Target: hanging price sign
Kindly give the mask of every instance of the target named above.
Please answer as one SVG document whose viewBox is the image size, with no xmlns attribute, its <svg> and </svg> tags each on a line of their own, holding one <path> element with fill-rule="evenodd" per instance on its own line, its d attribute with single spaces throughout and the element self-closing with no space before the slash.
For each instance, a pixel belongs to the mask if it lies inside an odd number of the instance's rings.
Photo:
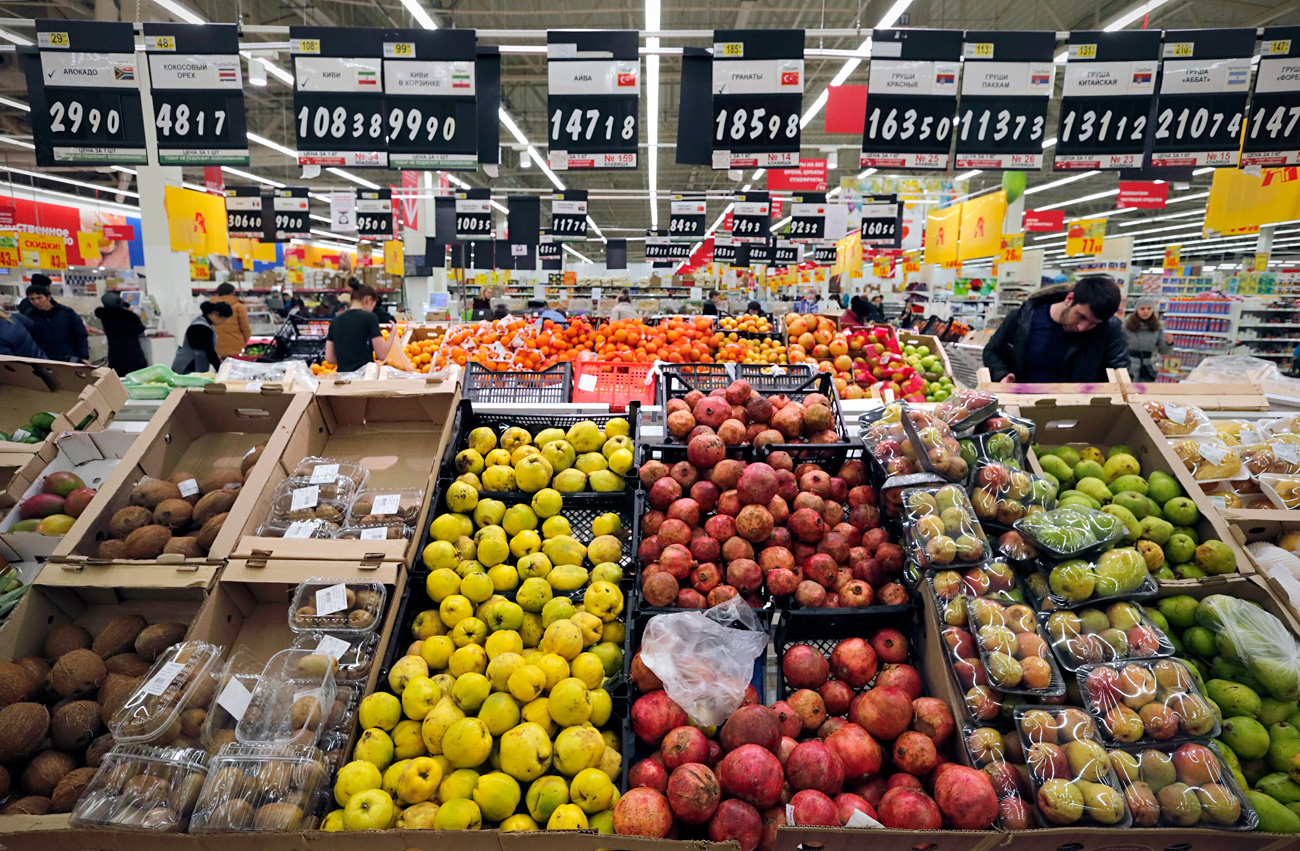
<svg viewBox="0 0 1300 851">
<path fill-rule="evenodd" d="M 1070 34 L 1053 170 L 1132 169 L 1141 167 L 1149 131 L 1149 114 L 1158 73 L 1161 34 L 1159 30 L 1110 32 L 1076 31 Z"/>
<path fill-rule="evenodd" d="M 766 242 L 770 233 L 770 207 L 769 194 L 765 192 L 746 192 L 737 194 L 733 209 L 731 233 L 733 238 L 737 243 L 752 242 Z"/>
<path fill-rule="evenodd" d="M 263 199 L 260 188 L 249 186 L 230 186 L 225 189 L 227 217 L 227 229 L 230 237 L 259 238 L 264 237 L 266 229 L 263 214 Z"/>
<path fill-rule="evenodd" d="M 490 197 L 490 191 L 486 188 L 474 188 L 466 190 L 458 191 L 455 196 L 456 235 L 458 240 L 489 240 L 493 238 L 493 224 Z"/>
<path fill-rule="evenodd" d="M 552 203 L 552 222 L 551 233 L 554 239 L 565 241 L 586 241 L 588 229 L 587 190 L 564 190 L 555 194 Z"/>
<path fill-rule="evenodd" d="M 356 233 L 362 237 L 378 237 L 391 238 L 393 234 L 393 215 L 390 189 L 364 190 L 357 191 L 355 210 Z"/>
<path fill-rule="evenodd" d="M 884 167 L 943 170 L 948 168 L 954 119 L 957 109 L 958 78 L 961 72 L 960 57 L 963 33 L 959 30 L 880 30 L 874 33 L 861 161 L 861 167 Z"/>
<path fill-rule="evenodd" d="M 1042 167 L 1047 111 L 1053 89 L 1055 66 L 1053 62 L 1056 41 L 1055 32 L 1018 31 L 1014 32 L 983 32 L 967 31 L 963 48 L 964 65 L 956 130 L 956 168 L 1038 170 Z"/>
<path fill-rule="evenodd" d="M 669 235 L 675 239 L 689 240 L 702 238 L 705 232 L 706 202 L 703 197 L 693 197 L 681 194 L 672 195 L 670 203 L 670 220 Z"/>
<path fill-rule="evenodd" d="M 1241 166 L 1275 166 L 1293 165 L 1300 162 L 1300 27 L 1267 27 L 1264 32 L 1241 158 Z"/>
<path fill-rule="evenodd" d="M 383 78 L 383 35 L 381 29 L 290 26 L 290 37 L 295 77 L 294 120 L 299 165 L 384 168 L 388 166 L 387 135 Z"/>
<path fill-rule="evenodd" d="M 713 118 L 712 167 L 719 170 L 746 168 L 795 168 L 799 166 L 802 102 L 804 83 L 804 30 L 715 30 L 712 63 L 712 96 Z"/>
<path fill-rule="evenodd" d="M 476 34 L 474 29 L 401 29 L 384 32 L 382 49 L 383 85 L 389 168 L 401 169 L 473 170 L 478 166 L 478 114 L 476 68 Z"/>
<path fill-rule="evenodd" d="M 549 144 L 548 161 L 551 169 L 635 169 L 638 164 L 639 130 L 638 126 L 640 69 L 638 33 L 634 30 L 594 31 L 547 31 Z"/>
<path fill-rule="evenodd" d="M 1256 35 L 1255 28 L 1244 29 L 1172 30 L 1165 32 L 1164 59 L 1156 111 L 1151 165 L 1156 167 L 1237 166 L 1250 82 L 1250 69 Z"/>
<path fill-rule="evenodd" d="M 264 224 L 272 234 L 272 241 L 282 242 L 295 238 L 305 238 L 310 235 L 309 202 L 307 187 L 285 187 L 271 190 L 272 214 L 269 221 L 264 217 Z"/>
<path fill-rule="evenodd" d="M 249 154 L 237 26 L 230 24 L 149 23 L 144 24 L 145 46 L 149 63 L 151 94 L 160 165 L 199 165 L 248 164 Z"/>
<path fill-rule="evenodd" d="M 828 207 L 825 192 L 797 192 L 794 196 L 791 212 L 792 217 L 784 235 L 795 242 L 806 243 L 815 243 L 826 237 L 826 223 Z"/>
<path fill-rule="evenodd" d="M 862 204 L 861 235 L 862 245 L 880 248 L 897 248 L 901 246 L 902 223 L 902 205 L 894 195 L 865 197 Z"/>
</svg>

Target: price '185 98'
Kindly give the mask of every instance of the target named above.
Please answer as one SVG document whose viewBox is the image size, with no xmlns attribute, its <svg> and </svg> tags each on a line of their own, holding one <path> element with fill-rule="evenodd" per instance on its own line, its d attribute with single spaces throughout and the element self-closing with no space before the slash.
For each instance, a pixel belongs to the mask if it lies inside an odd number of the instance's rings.
<svg viewBox="0 0 1300 851">
<path fill-rule="evenodd" d="M 764 107 L 757 107 L 751 111 L 744 108 L 738 108 L 729 113 L 727 109 L 718 110 L 715 120 L 716 127 L 715 140 L 720 141 L 762 140 L 771 141 L 781 138 L 792 139 L 797 137 L 800 129 L 799 114 L 795 112 L 788 115 L 777 113 L 770 113 Z"/>
</svg>

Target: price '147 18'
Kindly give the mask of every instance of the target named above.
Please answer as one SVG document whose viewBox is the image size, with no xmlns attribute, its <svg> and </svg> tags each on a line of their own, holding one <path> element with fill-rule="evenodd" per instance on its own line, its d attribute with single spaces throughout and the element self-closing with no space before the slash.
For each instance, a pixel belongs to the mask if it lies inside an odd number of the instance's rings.
<svg viewBox="0 0 1300 851">
<path fill-rule="evenodd" d="M 617 128 L 615 115 L 603 115 L 599 109 L 575 109 L 571 110 L 568 120 L 564 121 L 564 110 L 556 108 L 551 117 L 551 140 L 560 141 L 563 134 L 567 134 L 571 141 L 590 140 L 597 138 L 597 131 L 601 130 L 605 141 L 614 140 L 616 130 L 623 141 L 632 139 L 636 131 L 636 117 L 631 115 L 624 117 L 621 128 Z"/>
</svg>

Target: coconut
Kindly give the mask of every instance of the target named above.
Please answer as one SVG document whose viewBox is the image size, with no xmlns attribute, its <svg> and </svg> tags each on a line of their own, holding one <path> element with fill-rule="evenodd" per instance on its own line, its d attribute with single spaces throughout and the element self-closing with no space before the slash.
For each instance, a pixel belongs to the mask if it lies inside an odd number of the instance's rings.
<svg viewBox="0 0 1300 851">
<path fill-rule="evenodd" d="M 162 652 L 183 640 L 187 629 L 186 625 L 177 623 L 163 623 L 150 626 L 145 629 L 135 638 L 135 649 L 140 658 L 147 662 L 154 662 Z"/>
<path fill-rule="evenodd" d="M 52 796 L 52 808 L 54 812 L 64 813 L 71 812 L 77 802 L 96 773 L 97 769 L 92 767 L 75 769 L 63 777 L 53 791 Z"/>
<path fill-rule="evenodd" d="M 147 625 L 146 620 L 138 615 L 118 616 L 109 621 L 94 639 L 91 649 L 103 659 L 122 653 L 130 651 L 137 636 Z"/>
<path fill-rule="evenodd" d="M 103 660 L 93 650 L 83 649 L 69 652 L 60 657 L 51 670 L 50 680 L 56 692 L 61 696 L 66 698 L 79 697 L 91 694 L 99 688 L 106 678 L 107 673 Z"/>
<path fill-rule="evenodd" d="M 39 683 L 33 676 L 27 667 L 11 662 L 0 663 L 0 706 L 5 706 L 30 699 L 34 694 Z"/>
<path fill-rule="evenodd" d="M 45 706 L 30 702 L 20 702 L 0 709 L 0 763 L 9 763 L 24 759 L 37 751 L 49 731 L 50 715 Z"/>
<path fill-rule="evenodd" d="M 89 632 L 76 624 L 67 624 L 56 627 L 47 635 L 43 647 L 45 659 L 52 664 L 62 656 L 73 650 L 90 648 L 92 644 L 92 638 Z"/>
<path fill-rule="evenodd" d="M 33 757 L 24 770 L 21 781 L 23 788 L 29 795 L 50 796 L 60 781 L 77 766 L 75 760 L 67 754 L 57 750 L 45 750 Z"/>
<path fill-rule="evenodd" d="M 70 702 L 56 709 L 52 718 L 50 736 L 56 747 L 66 751 L 78 751 L 85 748 L 102 729 L 99 703 L 88 700 Z"/>
</svg>

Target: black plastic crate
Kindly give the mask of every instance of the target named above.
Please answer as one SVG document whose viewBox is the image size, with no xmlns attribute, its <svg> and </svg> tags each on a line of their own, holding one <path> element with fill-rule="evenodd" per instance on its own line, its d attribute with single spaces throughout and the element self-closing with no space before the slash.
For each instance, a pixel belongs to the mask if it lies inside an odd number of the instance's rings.
<svg viewBox="0 0 1300 851">
<path fill-rule="evenodd" d="M 515 403 L 536 404 L 567 403 L 571 401 L 572 391 L 572 363 L 561 362 L 540 371 L 495 371 L 473 361 L 466 364 L 462 391 L 463 399 L 477 402 L 511 404 Z"/>
<path fill-rule="evenodd" d="M 923 638 L 921 620 L 916 606 L 892 607 L 887 611 L 864 609 L 841 609 L 783 612 L 780 617 L 774 641 L 776 673 L 776 700 L 785 700 L 793 690 L 787 686 L 781 666 L 784 655 L 790 647 L 799 644 L 806 644 L 820 651 L 828 658 L 839 641 L 855 637 L 867 639 L 880 628 L 895 628 L 907 637 L 909 644 L 908 662 L 920 672 L 921 668 L 917 661 Z M 871 683 L 854 691 L 861 693 L 871 688 Z"/>
<path fill-rule="evenodd" d="M 639 470 L 647 462 L 653 460 L 661 461 L 670 467 L 678 462 L 687 460 L 687 446 L 682 444 L 660 444 L 642 443 L 637 445 L 636 460 L 633 468 L 628 471 L 627 478 L 631 486 L 640 488 Z M 761 448 L 746 445 L 726 446 L 725 457 L 740 460 L 747 464 L 760 459 Z"/>
<path fill-rule="evenodd" d="M 773 365 L 747 364 L 737 364 L 737 378 L 747 380 L 752 388 L 763 394 L 780 394 L 798 390 L 817 375 L 815 368 L 809 364 L 788 364 L 779 366 L 783 372 L 779 374 L 771 372 Z M 778 338 L 782 335 L 755 335 L 761 338 L 768 337 Z"/>
<path fill-rule="evenodd" d="M 662 404 L 672 398 L 682 398 L 692 391 L 698 390 L 706 395 L 716 389 L 725 389 L 734 380 L 727 364 L 720 363 L 702 364 L 682 364 L 669 363 L 659 365 L 661 380 L 659 398 Z"/>
</svg>

